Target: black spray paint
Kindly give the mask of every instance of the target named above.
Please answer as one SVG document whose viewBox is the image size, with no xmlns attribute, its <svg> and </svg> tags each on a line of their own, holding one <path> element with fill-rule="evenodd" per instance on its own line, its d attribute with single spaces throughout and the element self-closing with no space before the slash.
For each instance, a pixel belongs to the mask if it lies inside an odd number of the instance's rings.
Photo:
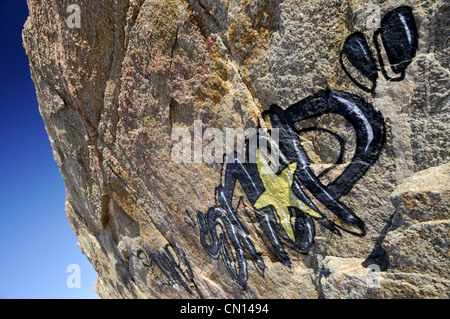
<svg viewBox="0 0 450 319">
<path fill-rule="evenodd" d="M 168 244 L 163 248 L 161 248 L 159 252 L 148 253 L 141 249 L 136 252 L 136 254 L 142 265 L 150 270 L 157 282 L 162 285 L 167 285 L 173 287 L 180 286 L 184 288 L 189 294 L 193 294 L 192 290 L 192 286 L 195 286 L 194 281 L 194 276 L 189 262 L 185 254 L 177 244 Z"/>
<path fill-rule="evenodd" d="M 259 224 L 263 233 L 257 233 L 273 254 L 286 265 L 290 266 L 290 261 L 285 246 L 304 254 L 308 253 L 314 243 L 315 231 L 314 219 L 322 226 L 338 235 L 343 231 L 358 236 L 364 236 L 366 232 L 364 223 L 351 209 L 341 202 L 340 198 L 348 193 L 356 183 L 378 159 L 385 141 L 385 130 L 383 118 L 371 105 L 358 96 L 341 91 L 331 91 L 327 90 L 311 96 L 284 109 L 273 104 L 264 115 L 269 117 L 272 128 L 279 128 L 279 140 L 280 166 L 278 174 L 292 163 L 297 163 L 291 189 L 295 196 L 321 217 L 313 217 L 294 207 L 289 208 L 295 238 L 293 242 L 278 222 L 273 207 L 268 206 L 258 210 L 253 206 L 265 191 L 264 183 L 259 175 L 257 164 L 239 161 L 236 153 L 232 161 L 224 161 L 220 185 L 216 189 L 216 204 L 205 213 L 197 212 L 197 219 L 200 229 L 200 240 L 202 245 L 210 255 L 216 258 L 222 257 L 232 278 L 244 288 L 248 280 L 248 260 L 254 262 L 258 270 L 263 274 L 265 267 L 263 260 L 249 237 L 249 233 L 238 215 L 238 210 L 243 209 L 249 217 L 251 212 Z M 325 186 L 319 178 L 328 172 L 331 168 L 316 176 L 310 167 L 311 163 L 299 137 L 300 132 L 321 131 L 332 135 L 338 140 L 341 150 L 335 165 L 341 164 L 345 150 L 345 140 L 336 133 L 328 129 L 314 127 L 297 130 L 294 123 L 326 114 L 338 114 L 350 123 L 356 134 L 356 148 L 350 163 L 334 181 Z M 418 37 L 412 9 L 408 7 L 399 7 L 382 18 L 380 29 L 375 32 L 374 40 L 382 72 L 386 79 L 399 81 L 404 78 L 406 69 L 416 53 Z M 343 69 L 356 85 L 367 92 L 374 92 L 378 76 L 376 61 L 363 34 L 358 31 L 349 36 L 344 44 L 340 59 Z M 372 84 L 368 85 L 358 82 L 344 65 L 343 56 Z M 244 198 L 240 197 L 237 203 L 232 203 L 237 181 L 239 182 L 251 207 L 244 206 Z M 389 77 L 377 38 L 381 38 L 388 60 L 389 67 L 393 73 L 398 74 L 396 78 Z M 314 200 L 325 206 L 340 222 L 329 219 L 314 205 Z M 194 226 L 195 222 L 188 211 L 189 219 L 184 219 L 189 226 Z"/>
<path fill-rule="evenodd" d="M 381 151 L 385 137 L 385 131 L 382 116 L 362 99 L 354 95 L 339 91 L 324 91 L 292 105 L 285 110 L 276 105 L 272 105 L 267 113 L 274 128 L 279 129 L 280 172 L 284 170 L 290 163 L 298 163 L 292 185 L 292 190 L 296 197 L 323 217 L 316 218 L 321 225 L 334 232 L 339 233 L 339 229 L 360 236 L 365 234 L 364 222 L 350 209 L 340 202 L 339 198 L 347 193 L 377 159 Z M 232 162 L 225 164 L 221 184 L 216 190 L 217 206 L 211 207 L 205 215 L 199 212 L 197 216 L 200 227 L 200 239 L 202 244 L 210 254 L 217 257 L 221 255 L 234 279 L 244 287 L 248 278 L 247 258 L 253 260 L 262 272 L 265 264 L 248 237 L 248 232 L 239 220 L 237 212 L 241 202 L 234 204 L 233 199 L 236 182 L 239 182 L 252 207 L 265 190 L 256 163 L 242 163 L 236 156 Z M 293 127 L 296 122 L 326 114 L 337 114 L 343 116 L 353 127 L 356 133 L 356 149 L 351 162 L 337 179 L 327 186 L 321 183 L 310 167 L 311 162 L 306 153 L 298 136 L 299 132 Z M 261 210 L 252 209 L 258 220 L 266 241 L 270 244 L 272 251 L 282 261 L 289 266 L 289 258 L 284 248 L 286 244 L 301 253 L 308 253 L 314 242 L 315 231 L 314 218 L 294 207 L 289 208 L 294 221 L 293 229 L 295 236 L 295 241 L 290 240 L 283 229 L 279 224 L 273 211 L 269 206 Z M 302 188 L 307 189 L 311 195 L 337 216 L 342 224 L 351 226 L 360 230 L 355 232 L 333 222 L 325 217 Z M 341 154 L 338 161 L 342 161 Z"/>
<path fill-rule="evenodd" d="M 380 28 L 375 32 L 374 39 L 382 72 L 386 79 L 392 81 L 400 81 L 404 79 L 405 75 L 405 70 L 415 56 L 418 45 L 418 33 L 411 7 L 403 6 L 390 12 L 382 19 Z M 382 57 L 381 48 L 378 39 L 379 35 L 381 37 L 389 62 L 390 69 L 399 76 L 394 78 L 389 76 Z"/>
<path fill-rule="evenodd" d="M 369 48 L 369 46 L 365 37 L 361 32 L 356 32 L 347 37 L 340 55 L 340 62 L 343 69 L 347 76 L 360 88 L 368 92 L 373 92 L 376 87 L 376 83 L 378 76 L 378 71 L 375 59 Z M 344 55 L 348 59 L 353 66 L 363 75 L 368 78 L 371 83 L 370 87 L 366 86 L 355 79 L 350 72 L 345 66 L 343 59 Z"/>
</svg>

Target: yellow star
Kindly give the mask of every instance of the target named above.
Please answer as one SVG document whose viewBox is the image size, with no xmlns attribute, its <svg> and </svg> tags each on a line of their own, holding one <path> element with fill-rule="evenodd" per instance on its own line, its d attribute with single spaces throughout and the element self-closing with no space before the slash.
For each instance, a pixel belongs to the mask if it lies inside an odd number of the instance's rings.
<svg viewBox="0 0 450 319">
<path fill-rule="evenodd" d="M 290 215 L 288 207 L 295 207 L 308 214 L 314 217 L 321 218 L 321 215 L 317 213 L 296 197 L 291 188 L 294 177 L 294 173 L 297 167 L 297 162 L 292 163 L 277 176 L 274 171 L 269 165 L 264 155 L 257 149 L 257 165 L 259 174 L 263 182 L 265 189 L 264 193 L 259 197 L 253 206 L 258 210 L 268 206 L 273 206 L 278 216 L 282 226 L 291 240 L 295 242 L 295 235 L 290 220 Z"/>
</svg>

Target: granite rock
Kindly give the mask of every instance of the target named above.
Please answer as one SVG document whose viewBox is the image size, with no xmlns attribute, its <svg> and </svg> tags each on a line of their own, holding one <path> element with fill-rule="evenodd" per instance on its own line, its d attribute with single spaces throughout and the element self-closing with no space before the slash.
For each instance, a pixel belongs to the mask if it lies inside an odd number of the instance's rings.
<svg viewBox="0 0 450 319">
<path fill-rule="evenodd" d="M 27 0 L 30 14 L 23 31 L 23 39 L 37 93 L 39 108 L 67 190 L 66 216 L 79 240 L 79 246 L 98 272 L 97 293 L 102 298 L 449 298 L 448 253 L 449 91 L 448 0 L 385 1 L 213 0 L 177 0 L 75 1 Z M 314 185 L 300 182 L 304 195 L 324 218 L 318 218 L 309 210 L 289 210 L 292 220 L 283 223 L 282 216 L 256 210 L 245 177 L 233 186 L 233 207 L 226 209 L 220 191 L 228 187 L 221 163 L 175 162 L 172 152 L 178 141 L 171 138 L 176 130 L 187 133 L 194 141 L 199 132 L 195 123 L 200 123 L 200 134 L 212 128 L 225 132 L 227 128 L 271 128 L 275 121 L 273 104 L 279 105 L 281 114 L 297 102 L 307 103 L 311 97 L 317 98 L 312 107 L 340 106 L 339 112 L 323 111 L 293 124 L 308 160 L 305 169 Z M 356 31 L 367 39 L 367 49 L 353 48 L 362 60 L 364 54 L 375 56 L 376 88 L 371 92 L 364 91 L 343 70 L 353 56 L 341 56 L 346 39 Z M 394 47 L 396 42 L 404 45 L 392 54 L 409 54 L 402 80 L 393 80 L 381 73 L 386 48 Z M 73 4 L 79 4 L 79 28 L 66 23 L 78 13 L 67 9 Z M 391 30 L 404 30 L 399 39 L 388 39 Z M 288 227 L 295 227 L 295 243 L 286 235 Z M 384 33 L 383 45 L 374 35 L 379 27 Z M 342 101 L 350 100 L 362 107 L 350 109 Z M 358 62 L 354 60 L 350 74 L 358 73 Z M 207 220 L 210 209 L 220 213 Z M 365 80 L 360 69 L 356 82 Z M 343 175 L 358 164 L 361 169 Z M 223 246 L 214 245 L 215 234 Z M 352 211 L 364 224 L 354 221 Z M 398 12 L 388 22 L 389 12 Z M 297 115 L 309 109 L 303 105 Z M 212 141 L 200 140 L 201 147 Z M 376 44 L 383 49 L 377 56 Z M 277 230 L 273 238 L 269 230 Z M 342 189 L 333 186 L 339 181 Z"/>
</svg>

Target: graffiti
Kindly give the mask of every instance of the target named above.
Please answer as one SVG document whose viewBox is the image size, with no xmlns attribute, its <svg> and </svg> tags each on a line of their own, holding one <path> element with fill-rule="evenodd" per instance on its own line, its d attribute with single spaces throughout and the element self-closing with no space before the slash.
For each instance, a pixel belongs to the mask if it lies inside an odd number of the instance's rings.
<svg viewBox="0 0 450 319">
<path fill-rule="evenodd" d="M 289 267 L 290 261 L 286 247 L 306 255 L 314 245 L 316 223 L 335 234 L 340 235 L 344 232 L 361 237 L 366 235 L 365 222 L 339 199 L 347 194 L 377 160 L 385 142 L 386 132 L 382 115 L 362 98 L 346 92 L 335 90 L 325 90 L 284 108 L 274 104 L 263 115 L 270 123 L 273 130 L 277 130 L 279 142 L 275 144 L 266 140 L 268 147 L 265 152 L 260 148 L 246 148 L 246 158 L 255 157 L 255 162 L 244 161 L 236 153 L 222 163 L 221 181 L 215 191 L 216 204 L 205 213 L 198 211 L 197 220 L 200 230 L 200 242 L 207 252 L 215 258 L 222 258 L 233 279 L 245 289 L 248 278 L 248 261 L 253 262 L 257 270 L 264 274 L 265 266 L 263 259 L 256 249 L 246 225 L 239 214 L 243 213 L 253 226 L 258 223 L 259 227 L 253 227 L 257 235 L 276 258 Z M 380 28 L 376 31 L 374 37 L 383 75 L 389 80 L 401 81 L 405 75 L 405 70 L 414 56 L 417 46 L 417 33 L 411 7 L 399 7 L 383 17 Z M 363 34 L 356 31 L 346 39 L 339 59 L 345 72 L 356 85 L 367 92 L 374 92 L 378 76 L 376 61 Z M 332 166 L 316 175 L 313 170 L 301 134 L 307 132 L 322 132 L 334 137 L 338 142 L 340 149 L 338 158 Z M 353 128 L 356 140 L 352 159 L 342 166 L 345 149 L 345 139 L 329 128 L 315 127 L 298 128 L 297 123 L 329 114 L 341 116 Z M 320 178 L 340 164 L 342 172 L 329 183 L 322 183 Z M 377 39 L 382 39 L 390 69 L 397 77 L 389 77 Z M 344 58 L 369 81 L 361 82 L 345 65 Z M 279 153 L 279 164 L 276 169 L 271 165 L 268 152 Z M 193 216 L 187 211 L 189 218 L 184 221 L 191 227 L 195 227 Z M 237 182 L 244 193 L 240 197 L 235 194 Z M 260 142 L 265 139 L 260 137 L 255 139 Z"/>
<path fill-rule="evenodd" d="M 194 276 L 190 264 L 185 255 L 178 245 L 174 244 L 167 244 L 163 249 L 162 247 L 158 253 L 146 253 L 144 250 L 140 249 L 136 252 L 136 255 L 143 266 L 149 268 L 155 279 L 155 281 L 161 285 L 165 285 L 170 286 L 178 290 L 180 286 L 189 294 L 193 294 L 192 288 L 194 285 Z"/>
<path fill-rule="evenodd" d="M 412 13 L 412 8 L 406 6 L 402 6 L 386 14 L 381 21 L 381 27 L 375 31 L 373 39 L 382 73 L 386 80 L 391 81 L 400 81 L 404 79 L 405 75 L 405 70 L 415 56 L 418 45 L 418 34 L 414 17 Z M 367 40 L 362 32 L 356 32 L 347 37 L 340 55 L 340 62 L 343 69 L 347 76 L 360 88 L 367 92 L 374 92 L 376 88 L 376 84 L 378 76 L 378 70 L 376 61 L 370 49 Z M 344 61 L 344 56 L 352 66 L 357 70 L 368 83 L 354 76 Z M 387 63 L 385 60 L 380 42 L 380 37 L 387 57 Z M 388 75 L 390 70 L 395 76 Z M 389 63 L 389 71 L 385 66 Z"/>
<path fill-rule="evenodd" d="M 340 55 L 340 62 L 343 69 L 348 77 L 360 88 L 368 92 L 374 92 L 378 76 L 378 72 L 376 62 L 370 50 L 365 36 L 360 32 L 356 32 L 347 37 Z M 358 81 L 346 67 L 344 61 L 344 55 L 349 61 L 363 76 L 367 77 L 370 82 L 370 86 L 365 85 Z"/>
<path fill-rule="evenodd" d="M 412 8 L 405 6 L 396 9 L 388 13 L 381 21 L 381 28 L 376 31 L 374 35 L 374 41 L 378 55 L 381 67 L 381 70 L 385 78 L 390 81 L 400 81 L 404 79 L 405 75 L 405 70 L 415 56 L 418 45 L 418 34 L 414 17 L 412 13 Z M 400 75 L 394 78 L 389 76 L 382 58 L 381 49 L 378 40 L 380 35 L 386 52 L 390 66 L 390 69 L 396 74 Z"/>
<path fill-rule="evenodd" d="M 186 224 L 193 228 L 196 226 L 196 222 L 195 222 L 194 218 L 190 212 L 191 211 L 186 210 L 186 213 L 189 218 L 190 219 L 186 218 L 184 220 Z"/>
<path fill-rule="evenodd" d="M 277 257 L 289 266 L 289 260 L 283 242 L 303 254 L 307 254 L 314 242 L 315 232 L 314 219 L 331 231 L 339 234 L 341 230 L 360 236 L 365 234 L 364 222 L 338 199 L 345 195 L 377 159 L 381 151 L 385 136 L 385 130 L 381 115 L 362 99 L 354 95 L 339 91 L 325 91 L 294 104 L 284 110 L 273 104 L 267 113 L 273 126 L 279 130 L 279 139 L 280 169 L 276 172 L 269 166 L 266 155 L 256 149 L 257 164 L 242 162 L 236 157 L 232 163 L 227 163 L 223 171 L 222 182 L 216 190 L 218 205 L 209 209 L 205 217 L 200 211 L 197 216 L 200 227 L 200 239 L 202 244 L 212 256 L 222 255 L 233 278 L 244 287 L 248 277 L 245 254 L 255 262 L 260 270 L 264 271 L 264 262 L 249 239 L 248 232 L 238 218 L 237 212 L 243 204 L 242 197 L 235 206 L 233 199 L 236 182 L 239 182 L 251 207 L 243 207 L 247 211 L 252 211 L 259 221 L 263 234 Z M 353 127 L 356 133 L 356 149 L 351 162 L 337 179 L 325 186 L 313 172 L 310 166 L 311 161 L 305 151 L 298 136 L 300 131 L 295 129 L 294 123 L 323 114 L 338 114 L 344 117 Z M 304 189 L 329 210 L 345 225 L 354 226 L 358 231 L 338 225 L 323 214 Z M 220 219 L 222 231 L 219 235 L 216 229 Z"/>
</svg>

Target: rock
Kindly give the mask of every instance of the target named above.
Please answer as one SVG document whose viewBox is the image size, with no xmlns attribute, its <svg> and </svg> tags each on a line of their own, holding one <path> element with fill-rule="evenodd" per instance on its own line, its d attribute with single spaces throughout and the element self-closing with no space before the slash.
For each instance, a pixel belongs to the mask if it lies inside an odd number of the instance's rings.
<svg viewBox="0 0 450 319">
<path fill-rule="evenodd" d="M 450 163 L 421 171 L 408 178 L 396 188 L 392 195 L 392 200 L 396 209 L 396 214 L 383 243 L 383 247 L 389 257 L 391 267 L 397 271 L 410 272 L 429 275 L 449 280 L 449 250 L 450 244 L 448 239 L 450 234 L 449 205 L 450 193 Z"/>
<path fill-rule="evenodd" d="M 321 285 L 322 297 L 328 299 L 356 299 L 367 298 L 370 285 L 374 283 L 374 279 L 371 276 L 371 272 L 369 269 L 362 266 L 364 260 L 356 258 L 347 258 L 331 257 L 327 256 L 323 262 L 322 277 L 319 277 Z"/>
<path fill-rule="evenodd" d="M 28 0 L 30 15 L 24 27 L 23 38 L 42 115 L 55 158 L 65 182 L 67 198 L 66 215 L 83 251 L 99 274 L 95 289 L 101 298 L 448 298 L 448 229 L 449 93 L 448 2 L 439 0 L 377 2 L 341 1 L 258 0 L 80 1 L 79 11 L 70 9 L 73 1 Z M 230 129 L 259 134 L 247 136 L 249 158 L 242 161 L 230 151 L 226 159 L 230 165 L 221 164 Z M 279 167 L 264 158 L 264 128 L 275 138 L 278 129 L 282 157 Z M 251 136 L 259 138 L 258 153 L 253 149 Z"/>
</svg>

